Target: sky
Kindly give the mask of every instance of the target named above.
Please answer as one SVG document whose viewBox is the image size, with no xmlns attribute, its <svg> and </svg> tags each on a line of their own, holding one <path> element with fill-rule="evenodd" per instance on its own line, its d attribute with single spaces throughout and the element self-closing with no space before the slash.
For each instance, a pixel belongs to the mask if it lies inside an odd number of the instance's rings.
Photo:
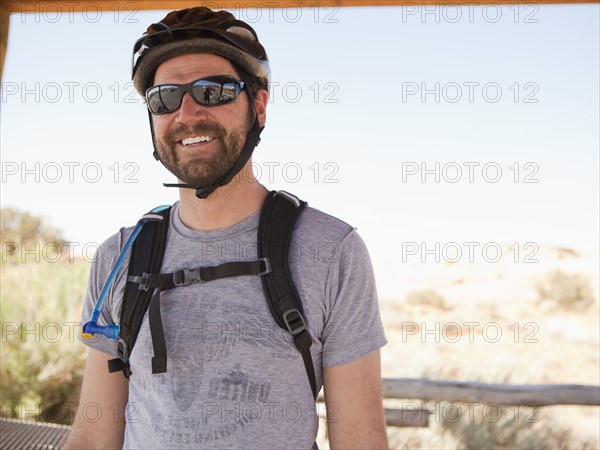
<svg viewBox="0 0 600 450">
<path fill-rule="evenodd" d="M 465 243 L 516 245 L 524 252 L 532 245 L 598 249 L 599 219 L 599 4 L 501 6 L 489 4 L 482 6 L 465 6 L 235 9 L 230 12 L 253 25 L 271 60 L 272 80 L 266 127 L 253 158 L 257 178 L 270 189 L 285 189 L 358 228 L 370 251 L 375 269 L 398 267 L 409 258 L 421 258 L 423 249 L 455 243 L 465 250 Z M 162 187 L 162 182 L 173 182 L 175 178 L 153 159 L 147 113 L 130 82 L 131 47 L 149 24 L 160 20 L 168 11 L 138 11 L 133 1 L 128 10 L 99 13 L 91 1 L 85 13 L 70 13 L 65 1 L 63 10 L 57 14 L 41 10 L 11 14 L 9 43 L 2 81 L 0 105 L 1 205 L 42 215 L 80 248 L 92 249 L 123 226 L 133 225 L 147 209 L 177 201 L 177 190 Z M 394 285 L 380 282 L 385 295 Z M 418 247 L 416 257 L 406 251 Z"/>
</svg>

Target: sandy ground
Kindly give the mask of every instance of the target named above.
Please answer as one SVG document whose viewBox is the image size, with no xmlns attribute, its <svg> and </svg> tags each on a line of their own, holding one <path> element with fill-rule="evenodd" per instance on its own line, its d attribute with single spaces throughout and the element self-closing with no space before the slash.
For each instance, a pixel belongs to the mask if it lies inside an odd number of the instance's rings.
<svg viewBox="0 0 600 450">
<path fill-rule="evenodd" d="M 431 379 L 520 384 L 600 384 L 600 350 L 598 292 L 598 252 L 561 248 L 541 247 L 531 262 L 515 261 L 510 252 L 497 263 L 459 261 L 422 264 L 413 262 L 388 268 L 378 275 L 388 285 L 395 283 L 399 294 L 393 298 L 385 297 L 380 300 L 382 317 L 389 342 L 382 350 L 382 377 L 418 378 L 427 377 Z M 542 408 L 536 416 L 536 427 L 562 428 L 572 435 L 568 447 L 578 448 L 585 440 L 595 448 L 600 448 L 600 407 L 559 406 Z M 456 442 L 444 436 L 439 426 L 440 418 L 433 415 L 429 429 L 390 429 L 390 444 L 396 448 L 455 448 Z M 591 297 L 595 305 L 582 310 L 564 308 L 551 298 L 542 299 L 538 287 L 545 282 L 548 292 L 556 297 L 561 293 L 572 302 L 579 297 Z M 567 278 L 552 278 L 551 274 L 559 269 Z M 327 448 L 327 441 L 320 439 L 320 448 Z M 436 403 L 426 405 L 435 411 Z"/>
</svg>

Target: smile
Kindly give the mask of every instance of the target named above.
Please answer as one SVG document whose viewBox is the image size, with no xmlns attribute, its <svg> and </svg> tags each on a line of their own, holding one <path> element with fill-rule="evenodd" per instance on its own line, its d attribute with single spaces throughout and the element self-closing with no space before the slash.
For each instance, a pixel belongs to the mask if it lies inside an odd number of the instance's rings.
<svg viewBox="0 0 600 450">
<path fill-rule="evenodd" d="M 212 136 L 195 136 L 193 137 L 185 138 L 181 140 L 181 143 L 185 146 L 199 143 L 204 142 L 209 142 L 213 140 L 215 138 Z"/>
</svg>

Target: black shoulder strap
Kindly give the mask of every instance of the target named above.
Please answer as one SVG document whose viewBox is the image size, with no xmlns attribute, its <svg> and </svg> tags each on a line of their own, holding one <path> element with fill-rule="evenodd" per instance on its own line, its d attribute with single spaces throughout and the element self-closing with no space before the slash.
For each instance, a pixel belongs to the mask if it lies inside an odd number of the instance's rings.
<svg viewBox="0 0 600 450">
<path fill-rule="evenodd" d="M 312 359 L 309 350 L 312 343 L 312 339 L 305 324 L 303 307 L 290 273 L 289 266 L 289 255 L 292 233 L 297 220 L 307 203 L 300 200 L 296 197 L 284 191 L 271 191 L 264 204 L 260 218 L 258 232 L 258 257 L 270 260 L 271 272 L 261 277 L 266 298 L 273 318 L 281 328 L 286 329 L 293 335 L 295 344 L 302 356 L 313 394 L 315 399 L 317 395 L 316 380 Z"/>
<path fill-rule="evenodd" d="M 169 274 L 159 274 L 165 249 L 170 215 L 170 208 L 157 214 L 147 214 L 144 218 L 152 216 L 142 229 L 132 248 L 127 281 L 123 298 L 119 333 L 118 350 L 119 358 L 109 361 L 109 372 L 122 370 L 127 378 L 131 374 L 129 359 L 147 310 L 150 309 L 150 325 L 155 355 L 152 362 L 154 373 L 166 372 L 166 351 L 159 306 L 160 291 L 195 282 L 240 275 L 252 274 L 261 276 L 266 299 L 273 318 L 280 327 L 287 330 L 293 335 L 295 344 L 301 353 L 314 398 L 317 394 L 315 373 L 310 351 L 312 339 L 306 327 L 303 308 L 289 270 L 289 255 L 292 233 L 297 220 L 307 203 L 284 191 L 271 191 L 268 196 L 261 212 L 258 231 L 258 261 L 247 263 L 226 263 L 220 266 L 196 269 L 185 269 Z"/>
<path fill-rule="evenodd" d="M 109 361 L 109 371 L 114 372 L 122 369 L 127 378 L 131 373 L 129 366 L 129 356 L 134 346 L 153 293 L 153 289 L 143 289 L 139 283 L 132 282 L 131 279 L 145 273 L 159 273 L 165 251 L 171 207 L 158 213 L 149 213 L 141 218 L 147 220 L 135 241 L 132 247 L 128 271 L 128 278 L 125 287 L 121 310 L 118 345 L 117 351 L 120 358 Z"/>
</svg>

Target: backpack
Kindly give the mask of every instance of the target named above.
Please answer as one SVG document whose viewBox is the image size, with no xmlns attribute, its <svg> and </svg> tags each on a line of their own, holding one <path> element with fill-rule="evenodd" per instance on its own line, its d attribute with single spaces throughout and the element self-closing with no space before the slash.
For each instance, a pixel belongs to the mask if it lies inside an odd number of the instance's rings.
<svg viewBox="0 0 600 450">
<path fill-rule="evenodd" d="M 302 304 L 290 274 L 288 259 L 291 237 L 294 225 L 307 203 L 284 191 L 270 191 L 261 210 L 258 229 L 258 260 L 250 262 L 229 262 L 210 267 L 186 268 L 162 275 L 160 271 L 166 245 L 171 208 L 147 214 L 141 219 L 146 221 L 133 244 L 122 304 L 117 348 L 118 358 L 108 361 L 109 372 L 122 371 L 127 379 L 131 374 L 129 359 L 147 310 L 154 354 L 152 361 L 152 374 L 167 372 L 167 353 L 160 311 L 160 292 L 199 282 L 209 282 L 216 279 L 244 275 L 260 276 L 267 303 L 274 320 L 279 326 L 293 335 L 295 346 L 301 353 L 314 398 L 317 396 L 316 379 L 310 351 L 312 339 L 306 327 Z"/>
</svg>

